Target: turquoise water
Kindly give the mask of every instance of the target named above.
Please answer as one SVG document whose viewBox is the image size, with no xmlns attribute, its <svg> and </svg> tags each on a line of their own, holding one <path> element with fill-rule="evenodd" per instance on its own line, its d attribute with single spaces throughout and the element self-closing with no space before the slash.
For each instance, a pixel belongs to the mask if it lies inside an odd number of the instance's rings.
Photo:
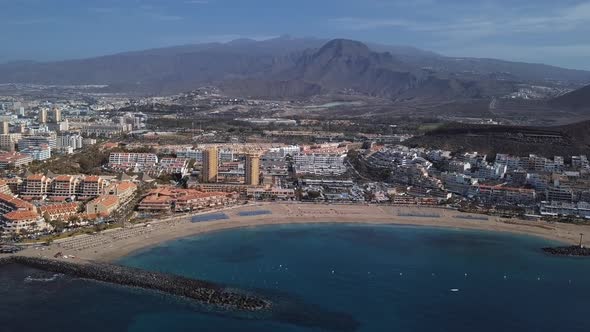
<svg viewBox="0 0 590 332">
<path fill-rule="evenodd" d="M 27 276 L 42 277 L 32 270 L 14 266 L 0 274 L 0 331 L 200 331 L 589 331 L 590 322 L 586 317 L 590 307 L 590 260 L 550 257 L 540 252 L 541 247 L 554 244 L 533 237 L 459 230 L 393 226 L 341 225 L 298 225 L 294 226 L 275 226 L 227 231 L 174 241 L 138 253 L 120 260 L 122 264 L 216 281 L 244 289 L 254 290 L 271 298 L 277 303 L 276 311 L 262 315 L 243 315 L 225 312 L 214 312 L 185 301 L 155 293 L 60 277 L 52 281 L 23 281 Z"/>
</svg>

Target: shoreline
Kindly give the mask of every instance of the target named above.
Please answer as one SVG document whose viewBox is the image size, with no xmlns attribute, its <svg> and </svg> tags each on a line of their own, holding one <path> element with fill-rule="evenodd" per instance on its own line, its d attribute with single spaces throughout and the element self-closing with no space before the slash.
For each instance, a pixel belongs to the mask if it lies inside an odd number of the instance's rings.
<svg viewBox="0 0 590 332">
<path fill-rule="evenodd" d="M 18 255 L 34 257 L 52 258 L 58 253 L 81 262 L 88 261 L 113 262 L 119 259 L 170 241 L 207 233 L 243 228 L 278 225 L 333 224 L 353 224 L 406 226 L 474 230 L 518 234 L 538 237 L 568 245 L 579 244 L 580 233 L 590 233 L 590 226 L 557 223 L 535 222 L 464 213 L 444 208 L 398 206 L 309 204 L 301 203 L 266 203 L 262 204 L 239 206 L 186 216 L 173 216 L 167 219 L 157 220 L 127 228 L 110 230 L 93 235 L 85 235 L 59 240 L 46 247 L 32 246 L 21 251 Z M 208 216 L 223 213 L 227 219 L 210 221 L 190 222 L 193 216 Z M 590 241 L 585 240 L 584 244 L 590 247 Z"/>
</svg>

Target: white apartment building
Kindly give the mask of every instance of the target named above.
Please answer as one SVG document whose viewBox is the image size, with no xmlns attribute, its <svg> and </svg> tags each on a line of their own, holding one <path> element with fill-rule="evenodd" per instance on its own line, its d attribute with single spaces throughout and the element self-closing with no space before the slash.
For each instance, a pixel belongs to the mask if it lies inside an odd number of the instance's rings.
<svg viewBox="0 0 590 332">
<path fill-rule="evenodd" d="M 46 160 L 51 158 L 51 149 L 49 146 L 45 145 L 40 145 L 42 146 L 31 146 L 20 151 L 24 154 L 31 156 L 33 160 L 41 161 Z"/>
<path fill-rule="evenodd" d="M 347 170 L 344 161 L 346 157 L 346 154 L 313 154 L 300 153 L 294 156 L 295 169 L 297 174 L 309 174 L 318 176 L 337 175 L 343 175 Z"/>
<path fill-rule="evenodd" d="M 73 150 L 77 150 L 82 148 L 83 146 L 83 139 L 81 135 L 77 134 L 68 134 L 70 135 L 66 135 L 58 136 L 56 140 L 56 146 L 58 150 L 64 151 L 69 149 L 70 148 Z"/>
<path fill-rule="evenodd" d="M 150 153 L 111 153 L 109 157 L 109 166 L 117 168 L 124 168 L 137 167 L 142 168 L 155 166 L 158 162 L 158 158 L 156 154 Z"/>
</svg>

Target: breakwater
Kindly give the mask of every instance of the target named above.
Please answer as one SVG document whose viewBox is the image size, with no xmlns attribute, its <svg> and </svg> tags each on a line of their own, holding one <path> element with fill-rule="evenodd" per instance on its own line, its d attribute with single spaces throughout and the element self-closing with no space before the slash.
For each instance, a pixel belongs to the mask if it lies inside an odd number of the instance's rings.
<svg viewBox="0 0 590 332">
<path fill-rule="evenodd" d="M 17 264 L 48 272 L 63 274 L 69 276 L 126 286 L 158 291 L 195 300 L 204 304 L 226 309 L 246 311 L 258 311 L 269 309 L 271 305 L 270 301 L 251 295 L 228 289 L 224 286 L 209 282 L 169 274 L 154 272 L 117 265 L 104 263 L 76 263 L 57 260 L 19 256 L 12 256 L 0 259 L 0 266 L 7 264 Z"/>
<path fill-rule="evenodd" d="M 543 251 L 550 255 L 559 256 L 573 256 L 586 257 L 590 257 L 590 248 L 587 248 L 579 246 L 569 246 L 566 247 L 543 248 Z"/>
</svg>

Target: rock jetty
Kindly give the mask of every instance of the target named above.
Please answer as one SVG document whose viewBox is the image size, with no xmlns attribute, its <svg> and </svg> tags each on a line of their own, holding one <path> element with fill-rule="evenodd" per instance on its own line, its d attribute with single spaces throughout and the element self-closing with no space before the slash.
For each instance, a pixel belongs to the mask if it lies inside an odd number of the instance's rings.
<svg viewBox="0 0 590 332">
<path fill-rule="evenodd" d="M 192 299 L 205 304 L 227 309 L 245 311 L 261 311 L 271 307 L 270 301 L 251 295 L 228 289 L 224 286 L 209 282 L 168 274 L 148 271 L 140 269 L 105 263 L 76 263 L 57 260 L 19 256 L 12 256 L 0 259 L 0 265 L 11 264 L 17 264 L 49 272 L 63 274 L 69 276 L 126 286 L 158 291 L 173 295 Z"/>
<path fill-rule="evenodd" d="M 558 256 L 571 256 L 586 257 L 590 257 L 590 248 L 587 248 L 579 246 L 569 246 L 566 247 L 543 248 L 543 251 L 551 255 Z"/>
</svg>

